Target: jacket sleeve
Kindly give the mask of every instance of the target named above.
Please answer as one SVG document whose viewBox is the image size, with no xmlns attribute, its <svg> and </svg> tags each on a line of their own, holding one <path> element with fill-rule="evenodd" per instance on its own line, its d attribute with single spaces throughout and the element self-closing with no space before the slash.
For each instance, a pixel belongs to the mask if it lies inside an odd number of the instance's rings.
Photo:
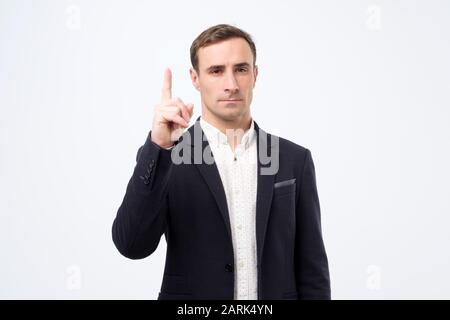
<svg viewBox="0 0 450 320">
<path fill-rule="evenodd" d="M 116 247 L 121 254 L 131 259 L 139 259 L 147 257 L 155 251 L 159 243 L 161 236 L 164 232 L 167 224 L 167 216 L 168 212 L 167 195 L 168 185 L 171 169 L 171 151 L 160 147 L 151 140 L 151 132 L 150 132 L 143 146 L 138 150 L 135 168 L 127 186 L 125 195 L 119 208 L 115 219 L 112 226 L 112 238 Z"/>
<path fill-rule="evenodd" d="M 317 299 L 331 299 L 328 262 L 321 231 L 321 217 L 319 200 L 316 183 L 315 169 L 310 150 L 306 149 L 304 164 L 300 178 L 301 184 L 297 202 L 296 213 L 296 232 L 295 255 L 296 285 L 299 299 L 306 299 L 310 300 Z"/>
</svg>

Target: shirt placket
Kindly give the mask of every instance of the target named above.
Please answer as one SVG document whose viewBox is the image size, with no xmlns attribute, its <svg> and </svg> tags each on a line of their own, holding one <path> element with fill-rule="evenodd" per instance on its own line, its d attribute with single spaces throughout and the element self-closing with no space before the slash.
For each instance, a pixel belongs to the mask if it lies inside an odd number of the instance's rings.
<svg viewBox="0 0 450 320">
<path fill-rule="evenodd" d="M 237 252 L 237 267 L 238 289 L 238 299 L 242 300 L 244 299 L 248 299 L 248 282 L 247 263 L 246 259 L 247 253 L 246 234 L 247 233 L 244 213 L 242 209 L 243 193 L 241 189 L 242 187 L 242 181 L 243 177 L 240 171 L 240 146 L 238 146 L 232 156 L 233 160 L 231 166 L 232 170 L 233 196 L 235 201 L 233 201 L 234 211 L 236 214 L 236 232 L 238 249 Z"/>
</svg>

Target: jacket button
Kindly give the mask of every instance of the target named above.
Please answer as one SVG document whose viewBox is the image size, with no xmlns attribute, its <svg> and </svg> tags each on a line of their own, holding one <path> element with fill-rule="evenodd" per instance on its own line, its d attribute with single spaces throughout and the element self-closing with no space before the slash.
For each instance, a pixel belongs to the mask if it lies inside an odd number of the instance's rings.
<svg viewBox="0 0 450 320">
<path fill-rule="evenodd" d="M 230 264 L 226 264 L 225 267 L 226 271 L 229 272 L 233 272 L 233 266 Z"/>
<path fill-rule="evenodd" d="M 147 185 L 150 183 L 149 179 L 150 177 L 146 175 L 145 174 L 145 178 L 144 176 L 140 176 L 140 179 L 143 180 L 144 184 Z"/>
</svg>

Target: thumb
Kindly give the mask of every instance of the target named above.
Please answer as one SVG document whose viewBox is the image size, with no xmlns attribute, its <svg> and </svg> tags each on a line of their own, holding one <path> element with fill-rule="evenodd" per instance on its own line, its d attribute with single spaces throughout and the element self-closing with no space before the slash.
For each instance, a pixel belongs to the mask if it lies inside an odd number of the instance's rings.
<svg viewBox="0 0 450 320">
<path fill-rule="evenodd" d="M 193 113 L 193 111 L 194 105 L 192 103 L 188 103 L 187 105 L 186 103 L 186 106 L 190 114 L 191 117 Z"/>
</svg>

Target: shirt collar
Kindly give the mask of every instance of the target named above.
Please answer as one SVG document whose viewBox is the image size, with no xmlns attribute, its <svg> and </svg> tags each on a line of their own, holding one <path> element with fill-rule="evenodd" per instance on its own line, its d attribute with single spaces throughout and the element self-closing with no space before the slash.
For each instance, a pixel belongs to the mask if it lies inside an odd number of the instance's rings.
<svg viewBox="0 0 450 320">
<path fill-rule="evenodd" d="M 201 116 L 200 123 L 201 127 L 205 134 L 210 144 L 214 144 L 214 146 L 228 145 L 228 140 L 226 135 L 218 129 L 211 124 L 206 121 Z M 248 149 L 255 136 L 254 122 L 252 118 L 250 128 L 246 131 L 242 137 L 240 145 L 244 146 L 245 149 Z"/>
</svg>

